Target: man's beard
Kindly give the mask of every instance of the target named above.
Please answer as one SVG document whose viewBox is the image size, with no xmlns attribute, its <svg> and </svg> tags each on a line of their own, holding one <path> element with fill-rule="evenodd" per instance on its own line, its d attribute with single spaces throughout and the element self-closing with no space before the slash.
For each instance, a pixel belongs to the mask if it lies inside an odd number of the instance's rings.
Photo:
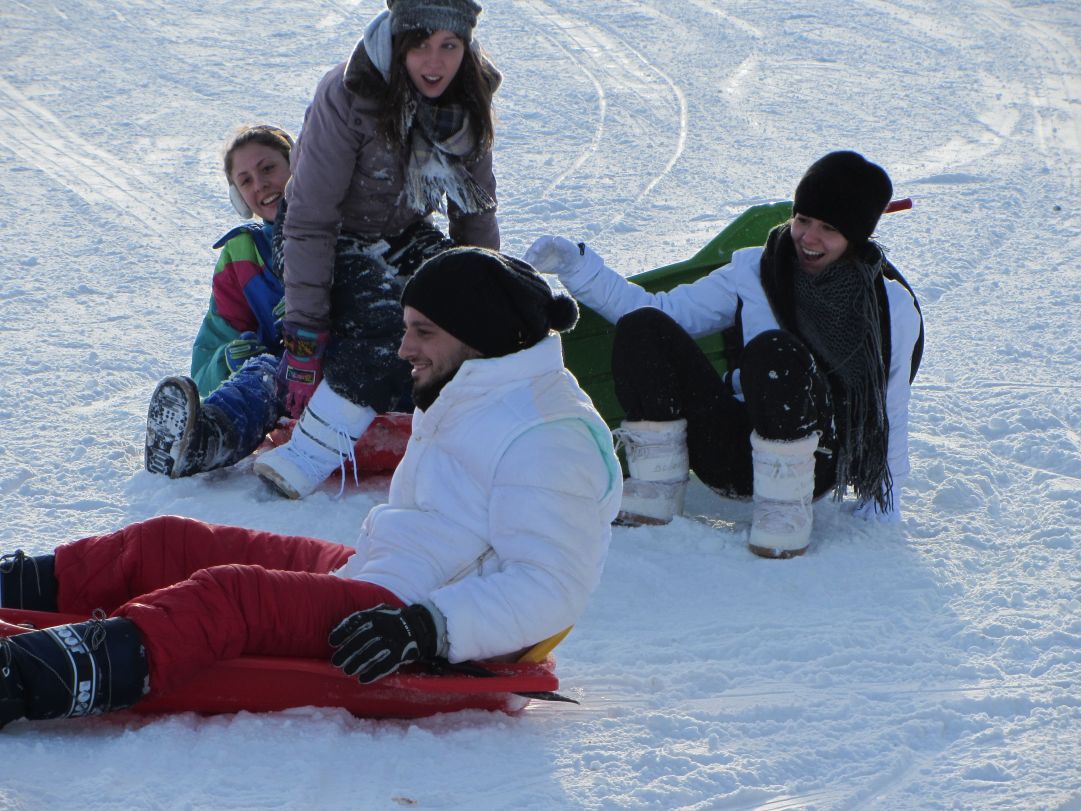
<svg viewBox="0 0 1081 811">
<path fill-rule="evenodd" d="M 461 365 L 460 363 L 454 368 L 438 378 L 434 378 L 423 384 L 414 383 L 412 393 L 414 406 L 425 412 L 435 401 L 444 387 L 453 379 Z"/>
</svg>

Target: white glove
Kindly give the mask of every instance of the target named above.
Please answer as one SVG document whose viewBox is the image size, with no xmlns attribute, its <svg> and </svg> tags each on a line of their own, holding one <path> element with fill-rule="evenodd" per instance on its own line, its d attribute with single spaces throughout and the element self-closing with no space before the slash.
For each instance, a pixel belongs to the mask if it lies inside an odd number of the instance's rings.
<svg viewBox="0 0 1081 811">
<path fill-rule="evenodd" d="M 876 500 L 872 499 L 858 504 L 854 511 L 853 515 L 864 520 L 880 523 L 895 524 L 900 522 L 902 517 L 901 510 L 901 481 L 895 480 L 893 484 L 891 509 L 884 511 L 879 507 Z"/>
<path fill-rule="evenodd" d="M 524 254 L 523 259 L 541 273 L 552 274 L 562 277 L 575 271 L 583 261 L 584 244 L 576 244 L 561 236 L 546 235 L 537 238 Z"/>
</svg>

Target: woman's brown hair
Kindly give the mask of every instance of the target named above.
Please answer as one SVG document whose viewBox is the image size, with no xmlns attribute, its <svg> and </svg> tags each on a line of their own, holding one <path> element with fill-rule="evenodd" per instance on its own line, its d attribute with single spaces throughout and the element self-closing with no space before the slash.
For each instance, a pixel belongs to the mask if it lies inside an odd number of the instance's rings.
<svg viewBox="0 0 1081 811">
<path fill-rule="evenodd" d="M 494 117 L 492 109 L 492 99 L 499 82 L 499 74 L 478 49 L 469 43 L 461 41 L 465 52 L 458 72 L 441 99 L 458 102 L 464 106 L 468 113 L 476 144 L 473 155 L 477 155 L 490 150 L 494 142 Z M 433 32 L 421 29 L 406 32 L 394 38 L 390 71 L 378 124 L 380 132 L 392 143 L 404 143 L 408 132 L 404 113 L 414 89 L 405 67 L 405 57 L 408 52 L 431 36 Z"/>
<path fill-rule="evenodd" d="M 251 143 L 258 143 L 276 150 L 283 155 L 288 165 L 291 150 L 294 144 L 294 140 L 290 134 L 283 129 L 274 125 L 260 124 L 258 125 L 243 125 L 236 130 L 226 143 L 223 153 L 223 168 L 228 182 L 232 184 L 233 157 L 237 149 Z"/>
</svg>

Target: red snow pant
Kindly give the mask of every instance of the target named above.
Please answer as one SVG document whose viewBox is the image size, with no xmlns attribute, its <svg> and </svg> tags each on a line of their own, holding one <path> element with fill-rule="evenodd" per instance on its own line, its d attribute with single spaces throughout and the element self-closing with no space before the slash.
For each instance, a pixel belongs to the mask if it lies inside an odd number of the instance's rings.
<svg viewBox="0 0 1081 811">
<path fill-rule="evenodd" d="M 168 691 L 210 664 L 246 654 L 328 658 L 332 650 L 326 639 L 331 628 L 352 612 L 381 604 L 404 605 L 395 595 L 380 586 L 328 574 L 343 565 L 355 550 L 338 544 L 299 536 L 287 536 L 230 526 L 214 525 L 176 516 L 164 516 L 133 524 L 111 534 L 92 537 L 58 547 L 54 552 L 59 611 L 87 614 L 99 607 L 114 616 L 127 617 L 138 627 L 149 657 L 151 694 Z"/>
</svg>

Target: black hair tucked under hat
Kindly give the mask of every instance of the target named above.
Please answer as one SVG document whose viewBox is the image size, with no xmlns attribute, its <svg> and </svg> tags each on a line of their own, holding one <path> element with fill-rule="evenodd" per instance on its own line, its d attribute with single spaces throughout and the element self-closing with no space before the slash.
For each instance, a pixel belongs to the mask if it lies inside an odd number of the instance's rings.
<svg viewBox="0 0 1081 811">
<path fill-rule="evenodd" d="M 550 330 L 564 331 L 574 326 L 578 317 L 577 303 L 566 294 L 555 294 L 540 274 L 526 262 L 495 251 L 476 247 L 459 247 L 447 250 L 426 261 L 406 284 L 401 297 L 401 305 L 412 307 L 452 335 L 486 357 L 498 357 L 531 347 L 547 336 Z"/>
<path fill-rule="evenodd" d="M 793 212 L 821 220 L 833 226 L 852 243 L 862 244 L 870 238 L 893 193 L 892 184 L 886 172 L 879 166 L 866 160 L 862 155 L 852 151 L 835 151 L 824 156 L 811 165 L 797 186 L 794 197 Z"/>
</svg>

